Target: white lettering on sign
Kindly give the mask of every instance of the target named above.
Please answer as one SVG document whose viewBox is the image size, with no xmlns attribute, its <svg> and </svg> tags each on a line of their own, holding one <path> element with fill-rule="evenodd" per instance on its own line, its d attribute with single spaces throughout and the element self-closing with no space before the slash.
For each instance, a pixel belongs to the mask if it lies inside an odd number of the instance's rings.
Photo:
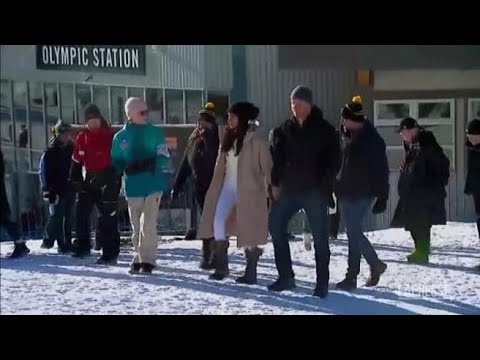
<svg viewBox="0 0 480 360">
<path fill-rule="evenodd" d="M 69 54 L 68 47 L 62 47 L 61 50 L 61 64 L 64 65 L 68 65 L 70 64 L 69 59 Z"/>
<path fill-rule="evenodd" d="M 130 55 L 131 55 L 129 51 L 127 50 L 128 51 L 124 51 L 124 57 L 125 55 L 124 62 L 126 68 L 130 68 L 131 64 L 131 59 Z"/>
<path fill-rule="evenodd" d="M 100 50 L 101 54 L 101 67 L 105 67 L 105 58 L 104 56 L 105 48 L 101 48 Z"/>
<path fill-rule="evenodd" d="M 94 57 L 93 64 L 96 68 L 97 67 L 99 66 L 98 49 L 99 48 L 94 48 L 93 51 L 93 55 Z"/>
<path fill-rule="evenodd" d="M 106 66 L 109 67 L 113 67 L 112 57 L 110 49 L 107 49 Z"/>
<path fill-rule="evenodd" d="M 108 47 L 67 46 L 53 45 L 39 45 L 38 54 L 38 62 L 44 65 L 63 66 L 93 67 L 100 68 L 141 69 L 139 49 L 135 49 Z"/>
<path fill-rule="evenodd" d="M 114 48 L 112 49 L 113 57 L 113 65 L 116 69 L 117 65 L 117 55 L 118 49 Z"/>
<path fill-rule="evenodd" d="M 83 48 L 82 51 L 82 62 L 84 66 L 88 66 L 89 62 L 88 55 L 88 50 L 87 48 Z"/>
<path fill-rule="evenodd" d="M 42 49 L 42 59 L 45 64 L 48 64 L 48 50 L 47 46 L 43 46 Z"/>
<path fill-rule="evenodd" d="M 132 50 L 132 67 L 135 68 L 139 68 L 139 54 L 138 50 L 134 49 L 136 50 Z"/>
</svg>

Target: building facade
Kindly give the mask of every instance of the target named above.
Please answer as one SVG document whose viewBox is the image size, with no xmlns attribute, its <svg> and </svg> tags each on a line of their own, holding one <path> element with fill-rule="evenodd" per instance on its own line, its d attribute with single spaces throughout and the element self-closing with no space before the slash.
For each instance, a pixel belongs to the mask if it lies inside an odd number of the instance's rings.
<svg viewBox="0 0 480 360">
<path fill-rule="evenodd" d="M 464 141 L 465 125 L 469 119 L 480 116 L 480 61 L 477 48 L 420 48 L 416 46 L 378 46 L 374 48 L 365 46 L 223 45 L 1 45 L 0 77 L 1 81 L 0 116 L 1 145 L 7 164 L 7 188 L 14 212 L 24 222 L 32 213 L 41 212 L 42 205 L 37 175 L 39 159 L 48 142 L 49 128 L 60 118 L 73 124 L 82 124 L 85 105 L 94 101 L 113 124 L 121 125 L 125 122 L 124 103 L 129 95 L 145 98 L 151 109 L 151 122 L 171 127 L 193 126 L 199 109 L 208 100 L 215 103 L 220 120 L 225 117 L 229 103 L 240 100 L 252 101 L 259 106 L 261 125 L 269 130 L 289 117 L 289 94 L 296 85 L 303 84 L 312 88 L 316 102 L 324 111 L 326 118 L 338 127 L 340 107 L 356 93 L 362 95 L 370 119 L 374 121 L 387 143 L 392 172 L 391 179 L 392 195 L 388 213 L 371 219 L 371 228 L 387 227 L 396 201 L 397 164 L 400 154 L 400 138 L 392 131 L 402 117 L 409 115 L 419 118 L 420 122 L 431 127 L 452 161 L 452 179 L 447 202 L 450 220 L 473 220 L 474 212 L 470 199 L 463 197 L 463 183 L 465 175 L 465 156 Z M 397 50 L 396 57 L 388 56 Z"/>
</svg>

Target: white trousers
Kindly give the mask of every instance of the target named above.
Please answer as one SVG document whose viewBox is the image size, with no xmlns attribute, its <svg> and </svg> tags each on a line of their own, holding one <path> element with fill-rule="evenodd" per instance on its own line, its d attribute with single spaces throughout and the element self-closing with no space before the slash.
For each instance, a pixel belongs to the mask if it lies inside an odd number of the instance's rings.
<svg viewBox="0 0 480 360">
<path fill-rule="evenodd" d="M 237 189 L 235 184 L 224 182 L 217 202 L 215 214 L 214 219 L 214 237 L 216 241 L 227 240 L 226 223 L 227 219 L 233 208 L 237 202 Z"/>
</svg>

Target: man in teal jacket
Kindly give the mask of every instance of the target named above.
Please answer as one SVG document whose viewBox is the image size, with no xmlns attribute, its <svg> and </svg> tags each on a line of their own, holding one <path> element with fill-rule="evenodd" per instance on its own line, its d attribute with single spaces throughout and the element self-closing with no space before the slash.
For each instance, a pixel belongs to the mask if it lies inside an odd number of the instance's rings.
<svg viewBox="0 0 480 360">
<path fill-rule="evenodd" d="M 124 175 L 125 187 L 125 193 L 128 204 L 132 229 L 132 240 L 134 248 L 134 256 L 130 270 L 131 274 L 143 273 L 150 274 L 155 266 L 156 262 L 157 238 L 157 219 L 162 195 L 168 188 L 168 179 L 163 170 L 167 164 L 170 156 L 162 129 L 153 125 L 148 122 L 148 106 L 141 98 L 129 98 L 125 105 L 125 111 L 129 120 L 122 130 L 117 133 L 114 138 L 111 151 L 112 163 L 117 173 Z"/>
</svg>

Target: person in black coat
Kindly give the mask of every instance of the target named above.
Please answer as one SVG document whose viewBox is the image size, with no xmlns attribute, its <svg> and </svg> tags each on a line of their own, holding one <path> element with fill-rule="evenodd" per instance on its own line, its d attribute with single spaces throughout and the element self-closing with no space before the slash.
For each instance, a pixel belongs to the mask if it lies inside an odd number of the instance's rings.
<svg viewBox="0 0 480 360">
<path fill-rule="evenodd" d="M 372 212 L 378 215 L 386 210 L 389 193 L 389 168 L 386 153 L 386 144 L 373 125 L 365 116 L 360 96 L 355 96 L 350 104 L 346 104 L 341 111 L 343 130 L 342 138 L 343 158 L 342 164 L 335 187 L 335 193 L 337 197 L 342 218 L 344 222 L 348 239 L 348 268 L 345 279 L 337 284 L 337 288 L 346 291 L 354 290 L 357 286 L 357 277 L 360 272 L 360 264 L 362 254 L 370 267 L 370 277 L 366 283 L 367 287 L 376 286 L 387 267 L 379 258 L 368 238 L 363 234 L 362 223 L 374 204 Z"/>
<path fill-rule="evenodd" d="M 445 202 L 446 192 L 445 188 L 448 183 L 450 172 L 450 161 L 445 155 L 432 132 L 426 130 L 419 126 L 418 122 L 412 118 L 406 118 L 401 122 L 399 130 L 404 141 L 405 153 L 400 165 L 400 174 L 398 185 L 399 202 L 392 223 L 392 227 L 403 227 L 410 232 L 415 244 L 415 251 L 407 257 L 408 261 L 414 263 L 428 263 L 430 250 L 430 232 L 433 225 L 446 225 L 446 215 Z"/>
<path fill-rule="evenodd" d="M 468 162 L 467 175 L 465 187 L 465 194 L 473 196 L 475 205 L 475 209 L 477 217 L 477 228 L 480 239 L 480 119 L 474 119 L 469 123 L 467 133 L 468 140 L 466 145 L 468 150 Z M 480 271 L 480 265 L 476 267 Z"/>
<path fill-rule="evenodd" d="M 299 210 L 304 209 L 309 221 L 312 231 L 315 250 L 316 272 L 317 277 L 316 286 L 313 295 L 324 299 L 328 294 L 329 270 L 330 255 L 328 227 L 328 208 L 331 202 L 334 180 L 340 165 L 340 146 L 335 128 L 324 119 L 322 110 L 313 104 L 313 95 L 311 90 L 304 86 L 298 86 L 293 90 L 290 98 L 292 117 L 274 130 L 271 150 L 273 165 L 271 173 L 272 193 L 274 198 L 269 217 L 269 229 L 274 247 L 275 259 L 278 276 L 277 280 L 267 287 L 271 291 L 281 291 L 295 288 L 295 283 L 289 244 L 288 231 L 288 224 L 291 219 Z"/>
<path fill-rule="evenodd" d="M 59 120 L 53 129 L 53 136 L 49 145 L 40 162 L 40 174 L 42 185 L 43 197 L 49 204 L 49 219 L 46 228 L 46 239 L 43 240 L 42 248 L 52 248 L 56 239 L 58 247 L 58 252 L 64 254 L 71 251 L 72 243 L 72 233 L 73 211 L 75 194 L 69 182 L 69 173 L 73 151 L 73 140 L 70 132 L 71 126 Z"/>
<path fill-rule="evenodd" d="M 12 259 L 19 258 L 27 255 L 30 251 L 21 237 L 19 225 L 11 220 L 11 212 L 7 196 L 5 182 L 5 166 L 3 153 L 0 148 L 0 226 L 5 229 L 5 230 L 11 239 L 14 243 L 14 249 L 10 257 Z"/>
<path fill-rule="evenodd" d="M 199 112 L 198 125 L 191 135 L 188 141 L 181 164 L 174 183 L 171 196 L 172 200 L 176 198 L 182 189 L 187 179 L 191 176 L 193 180 L 195 198 L 199 206 L 201 212 L 203 211 L 204 201 L 212 179 L 218 153 L 220 140 L 216 120 L 216 115 L 214 111 L 214 104 L 210 102 L 206 104 L 204 109 Z M 213 269 L 212 261 L 213 253 L 212 254 L 213 239 L 203 239 L 203 246 L 202 250 L 203 256 L 200 266 L 205 269 Z M 194 228 L 188 230 L 185 236 L 185 240 L 191 240 L 196 238 L 196 229 Z"/>
</svg>

